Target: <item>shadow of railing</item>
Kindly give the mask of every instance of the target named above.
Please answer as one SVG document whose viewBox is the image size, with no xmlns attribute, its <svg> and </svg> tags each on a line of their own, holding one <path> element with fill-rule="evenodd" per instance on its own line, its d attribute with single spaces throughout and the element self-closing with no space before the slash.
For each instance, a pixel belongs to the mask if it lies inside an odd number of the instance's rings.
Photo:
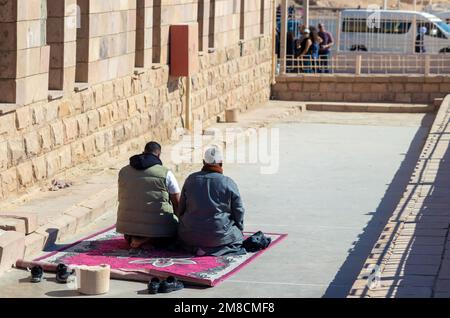
<svg viewBox="0 0 450 318">
<path fill-rule="evenodd" d="M 418 168 L 411 181 L 410 185 L 414 186 L 413 203 L 403 215 L 399 215 L 395 221 L 402 224 L 402 230 L 396 238 L 391 250 L 392 254 L 382 272 L 382 281 L 388 282 L 384 287 L 385 297 L 433 297 L 439 273 L 441 269 L 450 223 L 450 151 L 449 147 L 450 139 L 450 132 L 445 132 L 450 127 L 448 118 L 444 118 L 445 120 L 439 129 L 430 133 L 432 140 L 425 148 L 420 158 Z"/>
<path fill-rule="evenodd" d="M 414 171 L 430 128 L 434 114 L 427 114 L 423 119 L 420 126 L 413 139 L 406 154 L 404 159 L 388 187 L 385 194 L 375 212 L 371 213 L 373 216 L 361 233 L 347 257 L 322 297 L 336 298 L 348 296 L 353 284 L 357 279 L 368 257 L 383 231 L 393 212 L 398 206 L 410 181 L 410 178 Z M 380 261 L 388 251 L 387 250 L 380 251 Z M 393 239 L 390 236 L 386 239 Z M 396 233 L 395 229 L 392 233 Z"/>
</svg>

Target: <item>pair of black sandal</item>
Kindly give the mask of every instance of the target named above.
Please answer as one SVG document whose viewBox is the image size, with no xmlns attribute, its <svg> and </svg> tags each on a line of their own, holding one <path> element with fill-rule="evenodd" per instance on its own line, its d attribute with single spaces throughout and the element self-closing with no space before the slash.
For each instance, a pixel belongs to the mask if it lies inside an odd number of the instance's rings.
<svg viewBox="0 0 450 318">
<path fill-rule="evenodd" d="M 56 282 L 62 284 L 66 284 L 69 277 L 71 275 L 74 273 L 74 270 L 70 271 L 66 264 L 58 264 L 56 270 Z M 37 283 L 41 282 L 44 272 L 42 267 L 38 265 L 35 265 L 31 270 L 31 282 L 33 283 Z"/>
<path fill-rule="evenodd" d="M 169 293 L 175 291 L 180 290 L 184 288 L 184 284 L 173 276 L 169 276 L 166 280 L 160 281 L 160 279 L 156 277 L 151 280 L 148 284 L 148 290 L 149 294 L 165 293 Z"/>
</svg>

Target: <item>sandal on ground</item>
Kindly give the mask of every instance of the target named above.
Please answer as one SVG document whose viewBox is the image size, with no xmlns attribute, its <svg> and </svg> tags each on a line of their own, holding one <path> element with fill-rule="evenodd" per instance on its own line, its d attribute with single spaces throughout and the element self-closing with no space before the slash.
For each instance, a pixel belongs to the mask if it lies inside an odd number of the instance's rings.
<svg viewBox="0 0 450 318">
<path fill-rule="evenodd" d="M 37 283 L 41 282 L 43 275 L 43 270 L 41 266 L 37 265 L 38 266 L 34 266 L 31 270 L 31 282 L 33 283 Z"/>
<path fill-rule="evenodd" d="M 61 263 L 60 265 L 59 263 L 56 269 L 56 281 L 61 284 L 63 284 L 67 283 L 67 279 L 70 278 L 68 277 L 74 273 L 74 271 L 69 271 L 67 265 Z"/>
<path fill-rule="evenodd" d="M 180 290 L 184 288 L 184 284 L 180 281 L 178 281 L 175 277 L 171 276 L 170 275 L 167 279 L 161 282 L 159 290 L 160 293 L 169 293 L 175 291 Z"/>
<path fill-rule="evenodd" d="M 159 278 L 155 277 L 151 279 L 151 280 L 148 284 L 148 290 L 149 294 L 157 294 L 159 290 L 160 286 L 161 283 Z"/>
</svg>

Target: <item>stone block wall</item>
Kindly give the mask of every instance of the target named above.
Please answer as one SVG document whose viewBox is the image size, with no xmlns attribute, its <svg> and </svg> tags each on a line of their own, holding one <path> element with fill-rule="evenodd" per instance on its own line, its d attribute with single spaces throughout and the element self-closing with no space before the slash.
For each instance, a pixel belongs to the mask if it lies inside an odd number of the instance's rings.
<svg viewBox="0 0 450 318">
<path fill-rule="evenodd" d="M 411 75 L 347 75 L 336 74 L 332 75 L 322 75 L 318 76 L 312 75 L 291 75 L 277 77 L 276 84 L 272 86 L 272 95 L 275 99 L 291 101 L 354 102 L 381 103 L 406 103 L 433 104 L 435 98 L 442 98 L 450 93 L 450 78 L 447 76 L 429 75 L 431 76 Z"/>
<path fill-rule="evenodd" d="M 137 44 L 133 47 L 132 43 L 136 43 L 138 26 L 133 23 L 138 16 L 139 2 L 126 0 L 76 0 L 81 9 L 81 36 L 88 30 L 87 37 L 77 37 L 76 44 L 80 48 L 80 39 L 85 39 L 89 49 L 86 58 L 88 69 L 88 83 L 82 88 L 65 90 L 61 98 L 51 101 L 47 99 L 49 81 L 47 74 L 31 88 L 43 91 L 42 98 L 26 100 L 11 107 L 0 102 L 0 200 L 10 198 L 34 186 L 43 184 L 71 168 L 88 161 L 142 150 L 145 143 L 151 139 L 166 142 L 178 128 L 183 128 L 186 105 L 186 78 L 169 77 L 170 65 L 166 63 L 150 64 L 135 72 Z M 240 43 L 238 37 L 231 43 L 210 53 L 204 52 L 199 55 L 200 71 L 191 78 L 191 100 L 194 119 L 207 123 L 213 121 L 228 108 L 235 107 L 244 110 L 269 100 L 272 58 L 271 34 L 263 37 L 259 36 Z M 58 67 L 51 68 L 49 64 L 59 66 L 59 74 L 69 74 L 74 65 L 50 62 L 50 48 L 40 41 L 30 48 L 39 50 L 39 57 L 32 57 L 30 65 L 32 71 L 24 74 L 40 74 L 41 70 L 57 72 Z M 183 23 L 192 19 L 197 20 L 197 1 L 163 1 L 162 10 L 166 4 L 181 9 L 178 16 Z M 48 30 L 57 41 L 51 42 L 50 46 L 64 46 L 62 58 L 66 59 L 73 39 L 66 32 L 64 37 L 55 30 Z M 4 63 L 0 69 L 0 82 L 7 80 L 16 81 L 17 68 L 23 67 L 23 59 L 16 58 L 11 61 L 15 73 L 6 77 Z M 73 15 L 72 11 L 58 12 L 49 7 L 40 7 L 42 12 L 56 18 L 55 25 L 61 25 L 61 20 Z M 179 22 L 170 15 L 171 9 L 163 10 L 168 25 Z M 3 24 L 6 18 L 11 19 L 10 14 L 5 14 L 4 0 L 1 4 L 0 17 Z M 6 53 L 4 32 L 0 32 L 0 48 Z M 25 10 L 24 2 L 28 4 L 36 0 L 14 0 Z M 107 19 L 117 19 L 121 22 L 114 27 L 107 23 Z M 12 46 L 10 50 L 19 54 L 23 46 Z M 96 70 L 103 60 L 107 61 L 104 69 Z M 149 53 L 144 51 L 144 62 L 148 62 Z M 18 20 L 12 22 L 13 30 L 19 26 Z M 102 52 L 104 43 L 111 43 L 107 50 Z M 12 42 L 20 42 L 18 38 L 12 35 Z M 4 90 L 0 90 L 0 97 L 5 98 Z M 40 52 L 47 50 L 47 56 L 42 56 Z M 45 37 L 45 27 L 39 35 Z M 123 74 L 119 72 L 119 66 L 124 68 Z M 191 14 L 183 9 L 192 8 Z M 155 0 L 150 7 L 155 10 Z M 66 5 L 74 0 L 65 0 Z M 42 29 L 41 17 L 38 22 Z M 76 53 L 77 59 L 83 56 Z M 80 63 L 76 63 L 77 71 Z"/>
<path fill-rule="evenodd" d="M 14 103 L 27 104 L 47 98 L 49 60 L 50 48 L 46 44 L 46 0 L 5 0 L 0 2 L 0 103 Z"/>
<path fill-rule="evenodd" d="M 270 83 L 272 49 L 271 44 L 271 37 L 266 37 L 250 40 L 243 44 L 243 48 L 236 44 L 221 50 L 217 50 L 213 53 L 205 54 L 200 57 L 200 72 L 192 77 L 192 98 L 193 120 L 215 120 L 217 115 L 222 114 L 225 109 L 236 107 L 242 110 L 246 110 L 251 107 L 262 103 L 268 100 L 270 96 Z M 243 55 L 239 55 L 242 49 Z"/>
<path fill-rule="evenodd" d="M 213 44 L 211 47 L 218 49 L 226 47 L 232 43 L 236 43 L 240 39 L 241 7 L 245 1 L 231 0 L 214 0 L 213 6 L 214 14 L 213 18 L 210 23 L 214 23 L 214 29 Z"/>
<path fill-rule="evenodd" d="M 240 24 L 241 28 L 240 33 L 241 39 L 253 38 L 261 34 L 265 34 L 270 26 L 270 8 L 266 6 L 266 2 L 261 0 L 247 0 L 242 2 L 243 5 L 241 9 L 241 19 L 244 22 Z M 269 22 L 265 26 L 264 25 L 265 22 Z M 269 11 L 269 16 L 267 14 Z"/>
<path fill-rule="evenodd" d="M 132 74 L 135 66 L 136 34 L 136 0 L 78 0 L 77 3 L 81 11 L 81 28 L 78 29 L 77 40 L 77 62 L 76 81 L 93 84 Z"/>
<path fill-rule="evenodd" d="M 197 18 L 198 0 L 185 0 L 181 1 L 171 0 L 154 0 L 154 31 L 153 35 L 155 39 L 153 47 L 153 62 L 165 64 L 169 63 L 169 53 L 170 25 L 174 24 L 189 23 L 193 23 L 197 22 Z"/>
</svg>

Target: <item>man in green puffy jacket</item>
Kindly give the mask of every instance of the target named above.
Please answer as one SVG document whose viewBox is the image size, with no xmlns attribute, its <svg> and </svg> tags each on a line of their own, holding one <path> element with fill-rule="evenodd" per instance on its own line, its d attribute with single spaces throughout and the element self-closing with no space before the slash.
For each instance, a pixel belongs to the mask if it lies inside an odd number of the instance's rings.
<svg viewBox="0 0 450 318">
<path fill-rule="evenodd" d="M 146 243 L 163 246 L 171 243 L 176 238 L 177 232 L 178 220 L 174 213 L 178 207 L 180 196 L 180 188 L 174 175 L 168 168 L 164 167 L 160 159 L 161 147 L 157 142 L 152 141 L 147 144 L 143 154 L 136 155 L 130 158 L 130 164 L 119 171 L 118 187 L 119 191 L 118 195 L 119 203 L 117 221 L 117 232 L 122 233 L 133 248 L 137 248 Z"/>
</svg>

